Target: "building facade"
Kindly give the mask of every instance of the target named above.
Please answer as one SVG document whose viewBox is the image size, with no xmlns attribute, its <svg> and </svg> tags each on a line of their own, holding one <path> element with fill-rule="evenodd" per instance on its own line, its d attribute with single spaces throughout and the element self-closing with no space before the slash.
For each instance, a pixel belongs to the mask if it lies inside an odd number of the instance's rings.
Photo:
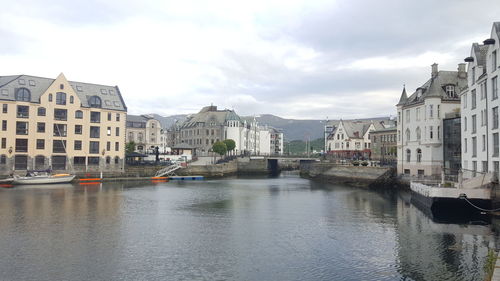
<svg viewBox="0 0 500 281">
<path fill-rule="evenodd" d="M 431 78 L 408 97 L 404 88 L 397 106 L 398 117 L 397 122 L 397 143 L 398 173 L 413 176 L 436 178 L 440 178 L 444 163 L 443 161 L 442 120 L 446 113 L 460 112 L 460 102 L 459 93 L 467 86 L 467 73 L 465 69 L 465 64 L 458 64 L 458 71 L 438 71 L 438 64 L 433 64 L 431 70 Z"/>
<path fill-rule="evenodd" d="M 461 94 L 461 99 L 462 121 L 461 119 L 462 136 L 461 140 L 462 146 L 462 166 L 464 178 L 468 178 L 476 176 L 476 171 L 483 172 L 499 172 L 500 150 L 499 131 L 499 112 L 500 100 L 498 97 L 498 82 L 500 71 L 499 55 L 500 51 L 500 22 L 495 22 L 492 27 L 490 38 L 484 41 L 483 44 L 474 43 L 471 49 L 470 56 L 465 59 L 468 64 L 468 86 Z"/>
<path fill-rule="evenodd" d="M 127 115 L 126 130 L 126 139 L 127 143 L 132 142 L 136 143 L 135 151 L 141 153 L 154 153 L 156 147 L 158 147 L 160 153 L 164 153 L 166 149 L 162 143 L 163 137 L 163 130 L 160 121 L 156 120 L 153 116 L 147 115 Z"/>
<path fill-rule="evenodd" d="M 392 127 L 375 130 L 370 133 L 371 143 L 371 159 L 374 160 L 379 161 L 383 164 L 391 164 L 397 162 L 397 131 L 396 126 Z"/>
<path fill-rule="evenodd" d="M 56 79 L 44 78 L 26 75 L 6 76 L 0 77 L 0 103 L 2 107 L 0 114 L 1 125 L 0 162 L 0 173 L 5 174 L 13 172 L 21 173 L 33 169 L 41 170 L 50 168 L 57 171 L 75 172 L 82 171 L 122 171 L 124 167 L 126 107 L 118 87 L 68 81 L 62 73 Z"/>
<path fill-rule="evenodd" d="M 375 130 L 384 129 L 383 121 L 359 120 L 341 120 L 331 133 L 327 139 L 327 153 L 335 158 L 352 159 L 371 159 L 371 142 L 370 133 Z"/>
</svg>

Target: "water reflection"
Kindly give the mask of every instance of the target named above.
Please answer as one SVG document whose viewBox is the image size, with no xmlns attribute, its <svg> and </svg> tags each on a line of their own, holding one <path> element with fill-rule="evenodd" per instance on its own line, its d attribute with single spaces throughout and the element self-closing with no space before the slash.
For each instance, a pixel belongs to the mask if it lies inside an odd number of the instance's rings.
<svg viewBox="0 0 500 281">
<path fill-rule="evenodd" d="M 447 222 L 430 217 L 409 203 L 409 195 L 405 193 L 379 192 L 309 181 L 287 173 L 279 177 L 249 177 L 197 182 L 125 183 L 82 186 L 54 186 L 47 188 L 26 187 L 0 191 L 0 247 L 4 258 L 0 266 L 1 280 L 270 280 L 481 280 L 484 261 L 489 247 L 494 247 L 493 236 L 489 226 Z"/>
</svg>

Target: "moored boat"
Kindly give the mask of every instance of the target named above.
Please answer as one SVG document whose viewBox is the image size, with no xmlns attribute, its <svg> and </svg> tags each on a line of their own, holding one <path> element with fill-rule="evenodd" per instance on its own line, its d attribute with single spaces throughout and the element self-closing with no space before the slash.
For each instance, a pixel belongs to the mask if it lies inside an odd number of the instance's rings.
<svg viewBox="0 0 500 281">
<path fill-rule="evenodd" d="M 65 174 L 51 174 L 45 171 L 40 172 L 38 171 L 29 171 L 27 175 L 23 177 L 21 176 L 14 175 L 13 179 L 12 184 L 17 185 L 23 185 L 30 184 L 28 185 L 37 184 L 51 184 L 68 183 L 72 181 L 75 177 L 75 175 Z"/>
</svg>

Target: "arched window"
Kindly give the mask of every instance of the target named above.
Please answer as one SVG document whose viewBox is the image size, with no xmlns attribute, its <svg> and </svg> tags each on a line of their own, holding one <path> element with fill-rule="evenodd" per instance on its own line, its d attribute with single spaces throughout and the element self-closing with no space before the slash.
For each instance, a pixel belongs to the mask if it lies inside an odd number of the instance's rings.
<svg viewBox="0 0 500 281">
<path fill-rule="evenodd" d="M 101 99 L 97 96 L 91 96 L 88 101 L 90 107 L 99 108 L 103 107 L 102 106 L 102 102 Z"/>
<path fill-rule="evenodd" d="M 83 112 L 81 110 L 77 110 L 76 112 L 75 110 L 75 118 L 78 119 L 82 119 L 83 117 Z"/>
<path fill-rule="evenodd" d="M 61 92 L 57 92 L 59 93 L 56 93 L 56 104 L 61 105 L 66 105 L 66 93 Z"/>
<path fill-rule="evenodd" d="M 421 131 L 420 127 L 417 127 L 416 132 L 416 136 L 417 140 L 420 140 L 421 138 Z"/>
<path fill-rule="evenodd" d="M 409 141 L 410 141 L 410 131 L 408 128 L 406 131 L 406 140 Z"/>
<path fill-rule="evenodd" d="M 28 103 L 31 99 L 31 95 L 29 90 L 25 88 L 19 88 L 16 93 L 15 97 L 17 101 L 28 101 Z"/>
<path fill-rule="evenodd" d="M 70 96 L 70 104 L 73 104 L 74 102 L 74 96 Z"/>
<path fill-rule="evenodd" d="M 411 158 L 411 153 L 410 149 L 407 149 L 406 152 L 406 162 L 410 162 Z"/>
<path fill-rule="evenodd" d="M 454 98 L 456 97 L 455 90 L 455 86 L 453 85 L 447 85 L 446 88 L 446 92 L 448 97 L 450 98 Z"/>
<path fill-rule="evenodd" d="M 422 152 L 420 148 L 419 147 L 416 151 L 417 155 L 417 162 L 420 163 L 421 161 L 422 156 Z"/>
<path fill-rule="evenodd" d="M 52 102 L 53 98 L 53 95 L 51 94 L 49 94 L 48 99 L 49 102 Z"/>
<path fill-rule="evenodd" d="M 111 158 L 112 157 L 108 156 L 106 158 L 106 164 L 110 164 L 111 162 Z"/>
</svg>

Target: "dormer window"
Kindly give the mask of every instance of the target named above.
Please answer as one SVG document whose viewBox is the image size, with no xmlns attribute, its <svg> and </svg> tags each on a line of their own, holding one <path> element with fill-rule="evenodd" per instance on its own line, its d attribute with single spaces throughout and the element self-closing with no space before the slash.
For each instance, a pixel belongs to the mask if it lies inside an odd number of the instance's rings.
<svg viewBox="0 0 500 281">
<path fill-rule="evenodd" d="M 28 89 L 24 88 L 19 88 L 16 93 L 15 97 L 17 101 L 25 101 L 29 102 L 30 100 L 30 91 Z"/>
<path fill-rule="evenodd" d="M 102 103 L 100 98 L 97 96 L 91 96 L 88 101 L 90 107 L 99 108 L 103 107 L 102 106 Z"/>
<path fill-rule="evenodd" d="M 455 86 L 453 85 L 447 85 L 445 89 L 446 91 L 447 97 L 451 98 L 455 98 L 457 97 L 455 91 Z"/>
</svg>

